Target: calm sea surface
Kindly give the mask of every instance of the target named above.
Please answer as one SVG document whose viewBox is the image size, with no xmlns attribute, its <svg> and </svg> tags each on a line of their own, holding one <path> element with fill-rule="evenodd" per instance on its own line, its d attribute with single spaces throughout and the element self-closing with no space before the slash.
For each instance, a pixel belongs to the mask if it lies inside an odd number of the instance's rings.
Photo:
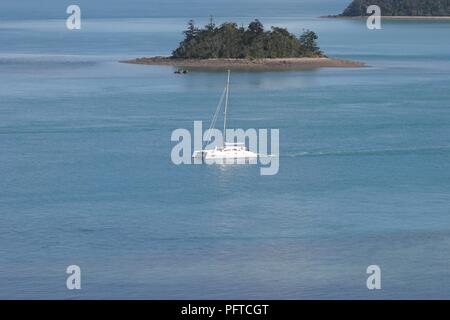
<svg viewBox="0 0 450 320">
<path fill-rule="evenodd" d="M 132 1 L 126 3 L 78 1 L 82 8 L 82 31 L 65 30 L 66 4 L 51 0 L 40 7 L 28 0 L 30 7 L 0 4 L 0 298 L 65 299 L 94 298 L 262 298 L 266 299 L 335 298 L 450 298 L 450 22 L 383 22 L 383 30 L 369 31 L 364 22 L 321 19 L 316 17 L 341 11 L 348 1 L 200 1 Z M 240 128 L 280 128 L 280 170 L 277 176 L 260 176 L 257 166 L 174 166 L 170 159 L 172 130 L 179 128 L 192 129 L 194 120 L 210 121 L 225 81 L 224 73 L 195 72 L 185 76 L 174 75 L 171 67 L 144 66 L 121 64 L 117 60 L 170 53 L 182 38 L 182 32 L 189 17 L 206 24 L 209 14 L 215 14 L 217 22 L 234 21 L 245 23 L 258 16 L 265 25 L 283 26 L 298 34 L 305 28 L 318 32 L 321 47 L 331 57 L 366 61 L 371 67 L 358 69 L 326 69 L 296 72 L 233 72 L 231 85 L 230 126 Z M 370 293 L 366 287 L 366 267 L 375 263 L 382 268 L 382 291 Z M 66 266 L 78 264 L 82 271 L 82 291 L 66 290 Z"/>
</svg>

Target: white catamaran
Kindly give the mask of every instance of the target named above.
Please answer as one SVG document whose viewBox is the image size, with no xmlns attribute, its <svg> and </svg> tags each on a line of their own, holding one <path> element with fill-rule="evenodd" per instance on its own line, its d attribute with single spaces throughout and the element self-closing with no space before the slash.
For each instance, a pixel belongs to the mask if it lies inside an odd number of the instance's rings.
<svg viewBox="0 0 450 320">
<path fill-rule="evenodd" d="M 212 149 L 200 150 L 194 151 L 193 158 L 200 158 L 208 161 L 214 160 L 218 163 L 236 163 L 240 163 L 243 161 L 256 161 L 258 154 L 248 150 L 245 146 L 245 143 L 230 143 L 226 142 L 226 133 L 227 117 L 229 93 L 230 79 L 230 69 L 228 73 L 226 85 L 224 92 L 214 115 L 210 129 L 214 128 L 217 117 L 223 103 L 223 99 L 225 95 L 225 99 L 223 133 L 223 145 Z M 210 136 L 205 140 L 209 141 Z"/>
</svg>

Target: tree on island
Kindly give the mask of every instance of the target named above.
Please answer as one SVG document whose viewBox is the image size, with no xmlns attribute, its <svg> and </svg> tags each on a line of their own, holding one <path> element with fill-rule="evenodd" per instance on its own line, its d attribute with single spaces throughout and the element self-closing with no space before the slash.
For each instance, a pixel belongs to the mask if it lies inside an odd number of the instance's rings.
<svg viewBox="0 0 450 320">
<path fill-rule="evenodd" d="M 262 23 L 257 19 L 251 22 L 247 28 L 239 27 L 236 23 L 226 22 L 219 26 L 216 26 L 211 18 L 210 22 L 202 29 L 196 28 L 193 20 L 189 21 L 187 30 L 184 32 L 185 38 L 180 44 L 178 48 L 173 51 L 172 58 L 185 59 L 247 59 L 270 58 L 316 57 L 325 57 L 317 44 L 318 37 L 313 31 L 307 30 L 298 38 L 286 29 L 272 26 L 270 31 L 265 31 Z"/>
<path fill-rule="evenodd" d="M 367 8 L 371 5 L 378 5 L 381 9 L 382 16 L 450 16 L 450 0 L 353 0 L 340 16 L 367 16 Z"/>
<path fill-rule="evenodd" d="M 317 45 L 317 41 L 318 37 L 315 32 L 306 29 L 300 37 L 300 42 L 303 47 L 309 52 L 320 52 L 320 48 Z"/>
</svg>

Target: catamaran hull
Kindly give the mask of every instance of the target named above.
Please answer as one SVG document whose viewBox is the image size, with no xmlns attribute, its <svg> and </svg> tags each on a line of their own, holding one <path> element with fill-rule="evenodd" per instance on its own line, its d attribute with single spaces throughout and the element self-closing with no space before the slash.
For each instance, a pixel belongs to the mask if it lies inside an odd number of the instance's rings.
<svg viewBox="0 0 450 320">
<path fill-rule="evenodd" d="M 218 151 L 212 150 L 214 151 L 198 151 L 193 154 L 193 158 L 202 159 L 208 161 L 218 162 L 225 161 L 228 163 L 234 160 L 238 161 L 249 160 L 255 160 L 259 157 L 257 154 L 249 151 L 237 152 L 236 153 L 232 152 L 224 152 Z"/>
</svg>

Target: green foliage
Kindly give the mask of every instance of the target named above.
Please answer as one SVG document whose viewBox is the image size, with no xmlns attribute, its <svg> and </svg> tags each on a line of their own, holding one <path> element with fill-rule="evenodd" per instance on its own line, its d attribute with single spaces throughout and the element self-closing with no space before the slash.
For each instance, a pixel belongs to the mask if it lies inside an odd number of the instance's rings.
<svg viewBox="0 0 450 320">
<path fill-rule="evenodd" d="M 320 48 L 317 46 L 317 42 L 318 37 L 315 33 L 315 32 L 308 30 L 306 30 L 300 37 L 300 41 L 301 45 L 305 48 L 307 52 L 320 52 Z"/>
<path fill-rule="evenodd" d="M 450 16 L 450 0 L 355 0 L 343 11 L 342 16 L 364 16 L 368 15 L 366 12 L 368 6 L 373 5 L 378 5 L 381 9 L 382 16 Z"/>
<path fill-rule="evenodd" d="M 247 28 L 239 27 L 236 23 L 226 22 L 219 26 L 215 25 L 212 19 L 203 29 L 196 28 L 193 21 L 189 21 L 187 30 L 184 32 L 185 38 L 180 44 L 178 48 L 173 51 L 172 58 L 193 59 L 232 58 L 251 59 L 268 58 L 309 57 L 324 57 L 317 44 L 317 35 L 312 31 L 307 30 L 298 38 L 286 29 L 277 27 L 272 27 L 270 31 L 265 31 L 262 23 L 258 20 L 251 22 Z"/>
</svg>

